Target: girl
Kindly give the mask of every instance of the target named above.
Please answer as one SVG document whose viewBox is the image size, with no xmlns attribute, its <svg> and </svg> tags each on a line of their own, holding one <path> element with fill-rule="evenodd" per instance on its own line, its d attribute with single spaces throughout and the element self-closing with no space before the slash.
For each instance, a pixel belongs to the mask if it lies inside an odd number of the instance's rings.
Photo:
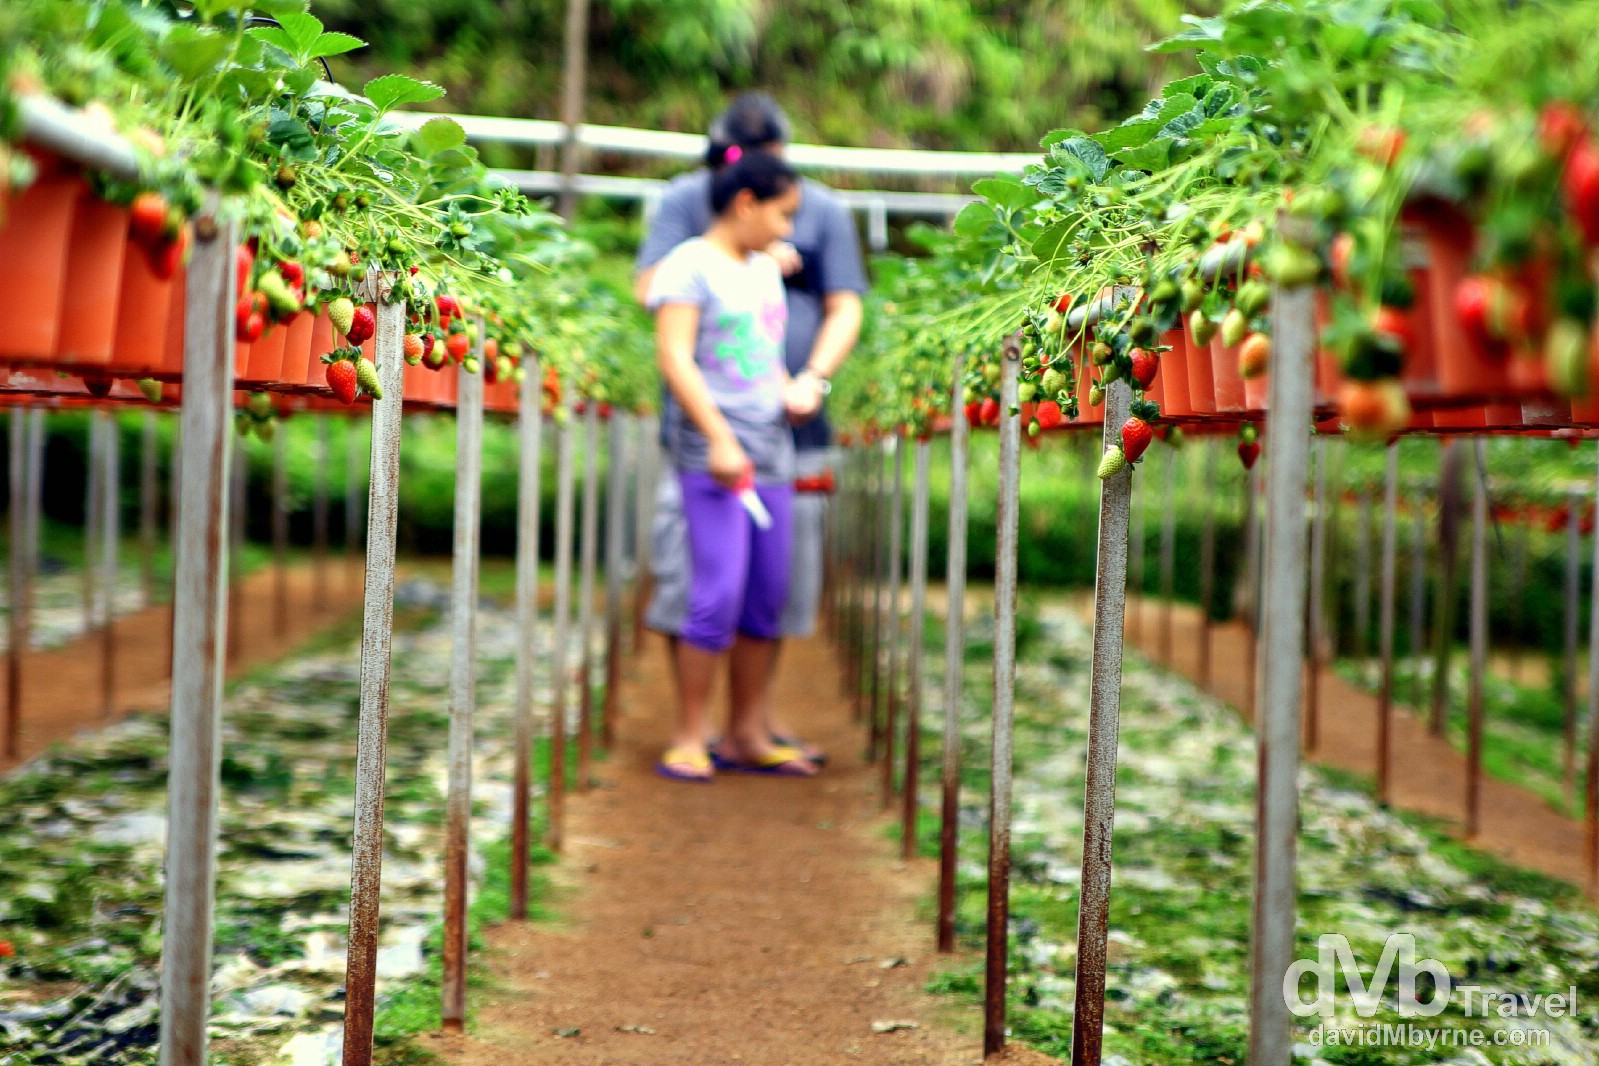
<svg viewBox="0 0 1599 1066">
<path fill-rule="evenodd" d="M 706 746 L 710 688 L 723 655 L 730 650 L 737 661 L 734 677 L 764 678 L 768 672 L 787 592 L 792 506 L 793 446 L 787 418 L 808 414 L 820 397 L 789 378 L 784 366 L 785 301 L 780 269 L 762 250 L 789 236 L 801 195 L 797 174 L 775 155 L 730 147 L 709 185 L 713 223 L 703 236 L 685 241 L 661 261 L 650 283 L 646 305 L 656 313 L 658 360 L 671 397 L 666 414 L 667 444 L 682 491 L 691 560 L 689 607 L 677 646 L 680 716 L 672 741 L 657 767 L 662 776 L 708 782 L 714 773 Z M 754 714 L 734 712 L 720 754 L 738 769 L 801 776 L 813 775 L 815 767 L 793 748 L 774 745 Z M 734 693 L 733 707 L 747 707 L 753 702 Z"/>
</svg>

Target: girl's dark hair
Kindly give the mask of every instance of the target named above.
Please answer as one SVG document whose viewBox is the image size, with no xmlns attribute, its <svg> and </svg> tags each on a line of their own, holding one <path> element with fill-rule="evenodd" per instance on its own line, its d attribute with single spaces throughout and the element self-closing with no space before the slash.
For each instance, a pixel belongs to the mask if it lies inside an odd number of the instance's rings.
<svg viewBox="0 0 1599 1066">
<path fill-rule="evenodd" d="M 757 201 L 764 202 L 783 195 L 798 181 L 798 174 L 782 159 L 768 152 L 756 150 L 740 151 L 737 158 L 714 170 L 711 176 L 710 187 L 711 208 L 714 214 L 721 215 L 733 201 L 740 191 L 750 190 Z"/>
</svg>

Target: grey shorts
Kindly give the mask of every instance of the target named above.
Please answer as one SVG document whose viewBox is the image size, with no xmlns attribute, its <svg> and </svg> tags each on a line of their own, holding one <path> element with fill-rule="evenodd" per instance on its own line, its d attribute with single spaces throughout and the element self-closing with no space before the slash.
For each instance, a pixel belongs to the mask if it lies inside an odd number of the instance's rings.
<svg viewBox="0 0 1599 1066">
<path fill-rule="evenodd" d="M 680 632 L 686 615 L 691 576 L 686 524 L 678 482 L 669 464 L 664 464 L 656 495 L 651 541 L 652 595 L 645 614 L 646 627 L 673 636 Z M 823 581 L 823 542 L 828 496 L 821 493 L 799 493 L 793 501 L 794 524 L 789 593 L 781 619 L 781 630 L 784 637 L 807 637 L 814 634 Z M 834 465 L 831 450 L 809 450 L 796 452 L 796 477 L 817 477 Z"/>
</svg>

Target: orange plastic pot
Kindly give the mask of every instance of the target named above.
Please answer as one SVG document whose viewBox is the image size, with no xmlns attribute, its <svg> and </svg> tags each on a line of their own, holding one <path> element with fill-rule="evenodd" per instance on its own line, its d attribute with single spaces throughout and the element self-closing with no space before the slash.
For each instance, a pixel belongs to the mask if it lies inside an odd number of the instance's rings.
<svg viewBox="0 0 1599 1066">
<path fill-rule="evenodd" d="M 299 383 L 299 388 L 306 391 L 325 390 L 325 367 L 321 357 L 331 352 L 338 346 L 334 326 L 325 310 L 313 316 L 307 357 L 304 362 L 303 378 Z"/>
<path fill-rule="evenodd" d="M 1156 379 L 1164 385 L 1161 408 L 1163 416 L 1170 419 L 1188 419 L 1194 417 L 1196 412 L 1191 401 L 1188 380 L 1187 340 L 1183 330 L 1179 329 L 1168 332 L 1162 337 L 1162 345 L 1170 348 L 1160 356 L 1161 367 Z"/>
<path fill-rule="evenodd" d="M 308 385 L 309 363 L 317 316 L 303 310 L 288 321 L 284 345 L 284 354 L 280 376 L 272 387 L 279 389 L 299 389 Z"/>
<path fill-rule="evenodd" d="M 111 361 L 115 334 L 119 316 L 119 294 L 126 259 L 143 259 L 142 250 L 128 243 L 128 211 L 101 200 L 85 187 L 74 209 L 56 345 L 49 362 L 78 366 L 104 366 Z"/>
<path fill-rule="evenodd" d="M 1210 417 L 1216 414 L 1216 400 L 1210 346 L 1198 344 L 1190 328 L 1185 324 L 1183 331 L 1186 377 L 1190 406 L 1198 417 Z"/>
<path fill-rule="evenodd" d="M 5 330 L 0 330 L 0 361 L 49 362 L 57 348 L 75 210 L 87 187 L 77 176 L 40 177 L 14 200 L 0 225 L 0 291 L 5 293 L 8 306 L 27 309 L 27 314 L 14 315 Z"/>
<path fill-rule="evenodd" d="M 1224 346 L 1219 335 L 1212 339 L 1210 344 L 1211 364 L 1214 388 L 1215 408 L 1218 413 L 1236 414 L 1244 412 L 1248 405 L 1243 380 L 1238 371 L 1239 345 Z"/>
<path fill-rule="evenodd" d="M 1466 330 L 1455 311 L 1455 293 L 1461 281 L 1468 277 L 1476 236 L 1467 219 L 1451 212 L 1435 211 L 1424 217 L 1421 224 L 1429 256 L 1427 301 L 1432 321 L 1441 404 L 1487 403 L 1509 394 L 1512 387 L 1505 355 L 1488 349 Z"/>
<path fill-rule="evenodd" d="M 1315 356 L 1315 376 L 1314 407 L 1317 412 L 1331 412 L 1336 406 L 1338 394 L 1343 382 L 1342 369 L 1338 354 L 1321 341 L 1331 320 L 1329 293 L 1319 288 L 1315 295 L 1314 321 L 1316 330 L 1317 344 Z"/>
<path fill-rule="evenodd" d="M 1268 372 L 1243 380 L 1246 412 L 1249 417 L 1263 417 L 1268 408 L 1269 386 L 1270 376 Z"/>
<path fill-rule="evenodd" d="M 256 389 L 263 388 L 280 379 L 289 329 L 287 323 L 275 323 L 268 326 L 259 338 L 250 345 L 243 371 L 237 375 L 237 384 L 241 387 Z"/>
<path fill-rule="evenodd" d="M 174 291 L 181 292 L 185 273 L 181 270 L 169 279 L 161 279 L 153 269 L 148 254 L 135 242 L 130 242 L 124 261 L 121 281 L 123 296 L 118 310 L 116 340 L 114 347 L 114 368 L 135 377 L 154 376 L 172 372 L 168 354 L 169 322 L 174 306 Z M 177 302 L 181 316 L 182 301 L 180 297 Z"/>
<path fill-rule="evenodd" d="M 422 364 L 405 366 L 403 373 L 403 398 L 407 407 L 413 406 L 429 408 L 434 406 L 441 383 L 440 371 L 434 371 Z"/>
</svg>

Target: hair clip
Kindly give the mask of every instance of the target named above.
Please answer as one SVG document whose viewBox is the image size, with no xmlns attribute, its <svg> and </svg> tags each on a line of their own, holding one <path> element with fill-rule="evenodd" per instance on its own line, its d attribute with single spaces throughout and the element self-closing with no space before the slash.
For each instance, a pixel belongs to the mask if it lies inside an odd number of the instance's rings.
<svg viewBox="0 0 1599 1066">
<path fill-rule="evenodd" d="M 740 146 L 733 145 L 728 148 L 724 154 L 725 163 L 733 164 L 739 161 L 743 154 Z"/>
</svg>

